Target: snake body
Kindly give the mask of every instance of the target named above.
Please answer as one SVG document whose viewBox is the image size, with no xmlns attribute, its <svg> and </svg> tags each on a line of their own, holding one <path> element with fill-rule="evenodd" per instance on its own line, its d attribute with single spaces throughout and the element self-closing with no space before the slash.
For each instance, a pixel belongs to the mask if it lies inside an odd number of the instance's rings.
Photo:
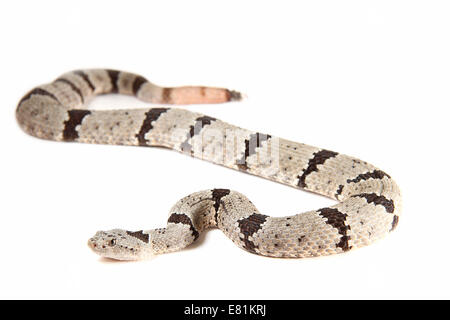
<svg viewBox="0 0 450 320">
<path fill-rule="evenodd" d="M 205 115 L 178 108 L 160 107 L 145 109 L 101 110 L 87 110 L 84 106 L 87 101 L 100 94 L 117 93 L 135 96 L 143 101 L 160 104 L 220 103 L 241 99 L 240 93 L 221 88 L 201 87 L 184 87 L 166 88 L 155 85 L 139 75 L 113 70 L 91 69 L 74 71 L 64 74 L 51 83 L 36 87 L 21 99 L 16 110 L 16 117 L 21 128 L 30 135 L 49 140 L 105 144 L 165 147 L 218 164 L 339 200 L 337 205 L 284 217 L 273 217 L 260 213 L 250 200 L 238 192 L 220 188 L 193 193 L 178 201 L 170 211 L 166 228 L 135 231 L 117 229 L 97 232 L 87 243 L 98 255 L 121 260 L 138 260 L 152 255 L 180 250 L 195 241 L 203 230 L 214 227 L 221 229 L 236 245 L 250 252 L 264 256 L 298 258 L 328 255 L 347 251 L 370 244 L 396 228 L 401 210 L 401 198 L 398 186 L 389 175 L 364 161 L 331 151 L 240 128 Z"/>
</svg>

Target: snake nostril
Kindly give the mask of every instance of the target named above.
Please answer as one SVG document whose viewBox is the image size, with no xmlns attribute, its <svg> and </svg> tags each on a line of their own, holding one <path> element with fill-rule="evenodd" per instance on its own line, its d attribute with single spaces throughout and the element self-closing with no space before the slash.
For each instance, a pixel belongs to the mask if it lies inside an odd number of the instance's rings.
<svg viewBox="0 0 450 320">
<path fill-rule="evenodd" d="M 97 244 L 94 239 L 90 238 L 92 239 L 89 239 L 88 244 L 89 247 L 93 249 L 97 247 Z"/>
</svg>

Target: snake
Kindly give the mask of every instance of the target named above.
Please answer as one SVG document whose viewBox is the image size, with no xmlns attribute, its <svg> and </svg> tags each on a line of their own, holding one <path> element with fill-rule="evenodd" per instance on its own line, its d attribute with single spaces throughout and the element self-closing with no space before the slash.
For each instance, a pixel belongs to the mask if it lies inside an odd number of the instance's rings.
<svg viewBox="0 0 450 320">
<path fill-rule="evenodd" d="M 287 216 L 262 214 L 244 194 L 225 188 L 216 188 L 193 193 L 181 199 L 170 209 L 166 227 L 135 231 L 116 229 L 96 232 L 88 241 L 88 246 L 99 256 L 116 260 L 142 260 L 160 254 L 178 251 L 194 243 L 205 230 L 217 227 L 240 248 L 257 255 L 280 258 L 307 258 L 342 253 L 368 245 L 387 235 L 397 227 L 401 211 L 401 195 L 398 185 L 387 173 L 362 160 L 336 152 L 284 139 L 271 135 L 238 127 L 207 115 L 171 106 L 178 105 L 226 103 L 242 100 L 243 94 L 237 91 L 217 87 L 195 86 L 162 87 L 137 74 L 109 69 L 85 69 L 67 72 L 52 82 L 35 87 L 19 101 L 16 111 L 16 118 L 19 125 L 26 133 L 42 139 L 69 142 L 169 148 L 187 155 L 293 187 L 315 193 L 336 200 L 336 205 Z M 132 96 L 153 105 L 149 108 L 99 110 L 85 107 L 92 98 L 103 94 L 120 94 Z M 278 202 L 276 194 L 268 194 L 272 201 Z"/>
</svg>

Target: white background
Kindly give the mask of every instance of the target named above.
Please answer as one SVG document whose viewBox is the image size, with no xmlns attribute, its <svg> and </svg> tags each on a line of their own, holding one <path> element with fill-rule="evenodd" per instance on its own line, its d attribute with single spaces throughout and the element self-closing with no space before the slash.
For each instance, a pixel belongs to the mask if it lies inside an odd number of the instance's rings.
<svg viewBox="0 0 450 320">
<path fill-rule="evenodd" d="M 450 211 L 448 201 L 449 168 L 448 129 L 450 98 L 450 6 L 446 1 L 180 1 L 79 1 L 24 1 L 2 2 L 0 10 L 1 49 L 0 170 L 0 298 L 147 298 L 151 299 L 244 298 L 252 299 L 373 298 L 450 298 L 449 249 Z M 102 260 L 88 249 L 86 241 L 97 230 L 118 227 L 134 230 L 165 226 L 169 208 L 182 197 L 195 191 L 217 187 L 230 188 L 246 194 L 263 213 L 282 217 L 333 204 L 331 200 L 162 149 L 61 143 L 40 140 L 26 135 L 16 124 L 15 107 L 22 96 L 33 87 L 51 81 L 68 70 L 99 67 L 113 68 L 139 73 L 162 86 L 198 84 L 227 87 L 245 92 L 249 98 L 241 103 L 195 106 L 189 108 L 246 128 L 356 156 L 385 170 L 399 183 L 404 196 L 404 210 L 397 230 L 386 238 L 368 247 L 331 257 L 291 260 L 265 258 L 250 254 L 238 248 L 218 230 L 207 232 L 189 249 L 143 262 L 115 263 Z M 93 102 L 93 107 L 149 106 L 132 98 L 102 97 Z"/>
</svg>

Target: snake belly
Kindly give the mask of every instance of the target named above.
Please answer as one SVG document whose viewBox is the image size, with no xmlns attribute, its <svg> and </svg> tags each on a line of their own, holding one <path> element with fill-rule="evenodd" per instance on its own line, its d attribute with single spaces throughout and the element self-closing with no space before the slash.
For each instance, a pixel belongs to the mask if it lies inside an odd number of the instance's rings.
<svg viewBox="0 0 450 320">
<path fill-rule="evenodd" d="M 115 70 L 99 69 L 69 71 L 52 82 L 34 88 L 21 99 L 16 110 L 17 122 L 26 133 L 39 138 L 58 141 L 170 148 L 185 154 L 294 187 L 320 194 L 338 201 L 337 205 L 288 216 L 274 217 L 260 213 L 250 200 L 238 192 L 221 188 L 201 191 L 191 194 L 177 202 L 171 209 L 166 227 L 148 230 L 130 231 L 119 229 L 98 232 L 87 242 L 95 252 L 106 257 L 122 260 L 139 260 L 151 255 L 177 251 L 193 243 L 205 229 L 215 227 L 221 229 L 236 245 L 252 253 L 272 257 L 287 257 L 296 258 L 321 256 L 344 252 L 367 245 L 383 237 L 397 227 L 401 210 L 401 197 L 399 187 L 388 174 L 364 161 L 332 151 L 241 128 L 212 117 L 182 109 L 168 107 L 173 104 L 216 103 L 241 100 L 241 93 L 227 89 L 196 86 L 167 88 L 158 86 L 139 75 Z M 97 95 L 110 93 L 132 95 L 141 100 L 163 106 L 144 109 L 87 110 L 85 103 Z"/>
</svg>

